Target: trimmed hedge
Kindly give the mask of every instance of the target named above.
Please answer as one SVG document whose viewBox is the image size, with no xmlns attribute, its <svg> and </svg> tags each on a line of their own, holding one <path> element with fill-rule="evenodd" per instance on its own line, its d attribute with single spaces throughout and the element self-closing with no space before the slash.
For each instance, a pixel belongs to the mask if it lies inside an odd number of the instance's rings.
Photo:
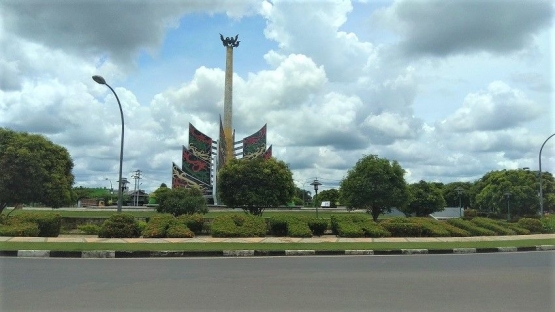
<svg viewBox="0 0 555 312">
<path fill-rule="evenodd" d="M 99 237 L 104 238 L 134 238 L 140 236 L 140 229 L 138 223 L 133 216 L 129 214 L 120 213 L 111 216 L 102 224 L 101 229 L 99 233 Z"/>
<path fill-rule="evenodd" d="M 328 227 L 329 223 L 327 219 L 320 219 L 312 218 L 308 220 L 308 225 L 311 231 L 314 236 L 320 236 L 324 234 Z"/>
<path fill-rule="evenodd" d="M 308 225 L 307 221 L 300 218 L 292 218 L 287 221 L 287 235 L 290 237 L 312 237 L 312 232 Z"/>
<path fill-rule="evenodd" d="M 380 225 L 390 232 L 393 237 L 418 237 L 422 236 L 423 229 L 422 225 L 416 223 L 402 222 L 382 222 Z"/>
<path fill-rule="evenodd" d="M 317 219 L 312 217 L 302 216 L 280 215 L 282 216 L 272 216 L 268 221 L 269 227 L 269 231 L 272 235 L 277 236 L 304 237 L 320 236 L 324 234 L 328 227 L 328 221 L 324 219 Z"/>
<path fill-rule="evenodd" d="M 544 229 L 542 222 L 540 220 L 531 218 L 522 218 L 518 220 L 517 224 L 522 228 L 524 228 L 528 230 L 532 233 L 542 233 Z"/>
<path fill-rule="evenodd" d="M 442 224 L 443 228 L 446 229 L 449 233 L 451 237 L 466 237 L 471 236 L 470 232 L 455 226 L 445 221 L 443 221 Z"/>
<path fill-rule="evenodd" d="M 37 237 L 39 234 L 39 229 L 38 224 L 30 222 L 18 222 L 20 223 L 8 224 L 0 224 L 0 236 L 24 237 Z"/>
<path fill-rule="evenodd" d="M 424 218 L 417 217 L 409 219 L 413 222 L 422 225 L 422 236 L 429 237 L 448 237 L 452 235 L 445 227 L 446 223 L 430 218 Z"/>
<path fill-rule="evenodd" d="M 154 216 L 150 218 L 145 228 L 142 232 L 142 236 L 145 238 L 161 238 L 166 237 L 168 227 L 171 221 L 176 219 L 173 215 L 169 214 L 160 214 Z"/>
<path fill-rule="evenodd" d="M 33 223 L 37 224 L 39 230 L 38 237 L 55 237 L 59 236 L 61 227 L 61 215 L 57 213 L 45 212 L 23 212 L 16 215 L 10 217 L 6 219 L 7 224 L 29 223 Z"/>
<path fill-rule="evenodd" d="M 331 217 L 331 225 L 333 233 L 341 237 L 387 237 L 392 236 L 390 232 L 371 219 L 371 217 L 364 215 L 346 214 L 348 215 L 334 216 Z"/>
<path fill-rule="evenodd" d="M 555 215 L 547 215 L 542 218 L 541 221 L 543 228 L 543 232 L 546 233 L 555 233 Z"/>
<path fill-rule="evenodd" d="M 87 235 L 98 235 L 100 231 L 101 227 L 95 224 L 85 224 L 81 225 L 78 225 L 77 228 L 79 231 L 83 232 Z"/>
<path fill-rule="evenodd" d="M 517 235 L 528 235 L 532 233 L 527 229 L 520 227 L 518 224 L 514 223 L 507 223 L 508 228 L 509 228 L 514 231 Z"/>
<path fill-rule="evenodd" d="M 266 223 L 264 219 L 260 217 L 245 214 L 243 215 L 229 215 L 219 216 L 215 218 L 212 224 L 211 231 L 213 237 L 264 237 L 266 234 Z"/>
<path fill-rule="evenodd" d="M 469 232 L 470 236 L 495 236 L 496 234 L 495 232 L 481 227 L 469 221 L 458 218 L 454 218 L 456 219 L 451 219 L 447 220 L 448 223 L 456 227 L 460 228 Z"/>
<path fill-rule="evenodd" d="M 196 235 L 201 234 L 203 231 L 205 220 L 203 215 L 201 214 L 195 213 L 197 214 L 187 215 L 181 215 L 176 219 L 180 222 L 181 222 Z"/>
<path fill-rule="evenodd" d="M 483 228 L 488 229 L 495 232 L 496 234 L 505 235 L 514 235 L 517 233 L 516 232 L 512 230 L 497 223 L 495 220 L 481 217 L 476 217 L 471 220 L 471 222 Z"/>
<path fill-rule="evenodd" d="M 164 237 L 173 238 L 192 238 L 196 235 L 187 227 L 186 223 L 182 222 L 177 219 L 171 220 L 166 231 L 166 236 Z"/>
</svg>

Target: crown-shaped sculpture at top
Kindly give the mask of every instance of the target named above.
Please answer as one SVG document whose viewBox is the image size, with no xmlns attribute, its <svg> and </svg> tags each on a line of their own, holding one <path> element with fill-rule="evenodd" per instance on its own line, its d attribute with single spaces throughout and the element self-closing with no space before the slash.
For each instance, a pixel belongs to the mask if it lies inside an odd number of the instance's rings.
<svg viewBox="0 0 555 312">
<path fill-rule="evenodd" d="M 238 35 L 237 35 L 234 37 L 226 37 L 224 38 L 222 34 L 220 34 L 220 38 L 222 42 L 222 44 L 226 47 L 230 47 L 234 48 L 239 46 L 240 41 L 238 41 Z"/>
</svg>

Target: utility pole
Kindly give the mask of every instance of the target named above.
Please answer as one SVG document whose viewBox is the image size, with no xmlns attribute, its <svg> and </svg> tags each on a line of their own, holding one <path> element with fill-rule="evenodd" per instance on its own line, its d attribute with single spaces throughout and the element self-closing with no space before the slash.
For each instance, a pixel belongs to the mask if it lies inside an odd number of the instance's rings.
<svg viewBox="0 0 555 312">
<path fill-rule="evenodd" d="M 139 169 L 135 171 L 133 176 L 131 177 L 135 180 L 134 183 L 135 183 L 134 188 L 134 206 L 138 206 L 139 200 L 138 192 L 140 192 L 140 189 L 138 189 L 140 185 L 139 182 L 141 178 L 141 169 L 140 171 Z"/>
</svg>

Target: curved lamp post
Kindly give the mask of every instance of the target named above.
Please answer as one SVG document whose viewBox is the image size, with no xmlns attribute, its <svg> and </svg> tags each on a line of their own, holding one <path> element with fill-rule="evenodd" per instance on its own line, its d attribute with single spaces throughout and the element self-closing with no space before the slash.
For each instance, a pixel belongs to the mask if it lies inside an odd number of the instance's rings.
<svg viewBox="0 0 555 312">
<path fill-rule="evenodd" d="M 544 215 L 543 206 L 543 199 L 542 180 L 542 175 L 541 158 L 541 154 L 544 146 L 551 137 L 555 136 L 555 133 L 554 133 L 547 138 L 542 145 L 539 152 L 539 193 L 540 213 L 540 217 L 544 218 L 543 217 Z"/>
<path fill-rule="evenodd" d="M 315 199 L 317 198 L 318 190 L 318 186 L 321 185 L 323 185 L 316 179 L 309 185 L 313 185 L 314 186 L 315 194 Z M 313 200 L 316 208 L 316 216 L 318 219 L 318 205 L 316 205 L 316 200 Z"/>
<path fill-rule="evenodd" d="M 124 134 L 124 118 L 121 104 L 119 99 L 116 93 L 110 85 L 108 85 L 103 77 L 96 75 L 91 78 L 99 84 L 106 85 L 112 92 L 116 98 L 119 106 L 121 117 L 121 141 L 119 165 L 119 175 L 118 200 L 117 211 L 119 214 L 122 210 L 123 195 L 122 188 L 122 168 L 123 156 Z"/>
</svg>

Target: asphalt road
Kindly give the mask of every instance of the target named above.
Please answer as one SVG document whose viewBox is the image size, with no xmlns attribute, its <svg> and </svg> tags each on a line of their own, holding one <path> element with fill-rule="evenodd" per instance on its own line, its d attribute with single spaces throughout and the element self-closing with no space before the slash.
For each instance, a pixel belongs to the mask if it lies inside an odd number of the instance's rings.
<svg viewBox="0 0 555 312">
<path fill-rule="evenodd" d="M 110 259 L 0 258 L 0 311 L 451 311 L 555 311 L 555 252 L 520 252 L 487 254 L 390 256 L 237 258 L 129 259 Z"/>
</svg>

